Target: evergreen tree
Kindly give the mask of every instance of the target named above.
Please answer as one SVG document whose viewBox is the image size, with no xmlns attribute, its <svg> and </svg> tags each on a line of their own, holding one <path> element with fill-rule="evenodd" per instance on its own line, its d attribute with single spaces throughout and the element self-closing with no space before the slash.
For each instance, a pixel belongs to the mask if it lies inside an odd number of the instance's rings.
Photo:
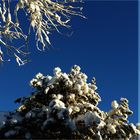
<svg viewBox="0 0 140 140">
<path fill-rule="evenodd" d="M 71 69 L 70 73 L 63 73 L 59 67 L 54 68 L 54 75 L 52 76 L 49 75 L 45 76 L 39 72 L 30 82 L 30 84 L 34 89 L 30 96 L 26 97 L 21 97 L 15 100 L 15 103 L 20 103 L 20 105 L 15 111 L 11 112 L 7 115 L 5 115 L 6 119 L 5 120 L 0 127 L 0 138 L 17 139 L 36 139 L 34 138 L 42 139 L 40 138 L 49 139 L 82 139 L 89 140 L 87 139 L 104 140 L 132 140 L 137 139 L 140 135 L 140 124 L 134 125 L 133 123 L 129 123 L 128 116 L 133 114 L 129 107 L 127 98 L 122 98 L 118 101 L 114 100 L 111 104 L 111 110 L 107 112 L 103 111 L 98 107 L 98 103 L 102 100 L 97 91 L 96 80 L 94 77 L 91 81 L 91 83 L 87 83 L 87 75 L 81 72 L 79 66 L 75 65 Z"/>
</svg>

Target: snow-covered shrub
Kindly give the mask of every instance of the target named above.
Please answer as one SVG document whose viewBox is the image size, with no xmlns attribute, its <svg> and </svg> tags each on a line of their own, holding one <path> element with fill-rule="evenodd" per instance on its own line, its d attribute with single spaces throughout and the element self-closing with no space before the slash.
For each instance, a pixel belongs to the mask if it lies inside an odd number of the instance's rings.
<svg viewBox="0 0 140 140">
<path fill-rule="evenodd" d="M 30 85 L 34 88 L 34 92 L 28 97 L 22 97 L 15 100 L 17 102 L 21 104 L 17 109 L 9 114 L 0 129 L 0 138 L 16 138 L 31 139 L 35 138 L 56 139 L 79 139 L 112 140 L 126 140 L 137 139 L 140 134 L 140 124 L 135 125 L 128 122 L 128 116 L 134 113 L 129 109 L 128 100 L 125 98 L 121 98 L 120 101 L 116 101 L 116 100 L 111 103 L 111 109 L 108 113 L 103 111 L 98 108 L 98 103 L 102 100 L 98 93 L 95 78 L 92 79 L 90 84 L 87 81 L 87 74 L 80 72 L 81 68 L 75 64 L 69 73 L 63 73 L 59 67 L 55 68 L 53 76 L 48 75 L 46 76 L 40 73 L 39 73 L 30 81 Z"/>
</svg>

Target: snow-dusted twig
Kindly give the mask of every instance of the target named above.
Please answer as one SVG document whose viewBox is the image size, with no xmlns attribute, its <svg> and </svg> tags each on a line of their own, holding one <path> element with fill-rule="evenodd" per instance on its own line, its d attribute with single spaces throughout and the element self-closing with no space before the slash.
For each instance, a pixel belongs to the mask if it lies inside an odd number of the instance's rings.
<svg viewBox="0 0 140 140">
<path fill-rule="evenodd" d="M 34 31 L 36 38 L 35 37 L 37 50 L 44 51 L 47 45 L 51 45 L 51 42 L 49 38 L 49 35 L 54 29 L 57 30 L 60 34 L 59 27 L 60 26 L 68 28 L 71 26 L 67 24 L 71 21 L 70 16 L 72 15 L 84 17 L 81 12 L 82 8 L 78 7 L 75 7 L 71 6 L 72 2 L 76 2 L 75 0 L 71 2 L 72 1 L 60 1 L 54 0 L 56 1 L 50 0 L 18 0 L 16 3 L 15 9 L 11 10 L 12 1 L 8 0 L 2 0 L 0 3 L 0 34 L 1 44 L 6 48 L 8 56 L 15 56 L 15 53 L 23 62 L 22 57 L 23 56 L 27 56 L 29 53 L 28 45 L 29 41 L 30 31 L 32 27 Z M 29 21 L 30 25 L 27 34 L 22 32 L 22 25 L 21 27 L 18 11 L 20 10 L 24 10 Z M 12 45 L 13 41 L 15 40 L 19 41 L 22 40 L 23 44 L 22 44 L 18 46 L 19 43 L 16 43 L 16 45 Z M 0 55 L 2 61 L 3 59 L 4 61 L 4 55 Z M 12 11 L 14 10 L 14 14 Z"/>
</svg>

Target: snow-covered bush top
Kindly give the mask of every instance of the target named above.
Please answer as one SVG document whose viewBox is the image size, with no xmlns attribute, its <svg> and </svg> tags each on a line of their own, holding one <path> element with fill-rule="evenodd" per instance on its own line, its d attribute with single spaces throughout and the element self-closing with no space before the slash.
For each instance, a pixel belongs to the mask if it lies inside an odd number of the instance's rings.
<svg viewBox="0 0 140 140">
<path fill-rule="evenodd" d="M 133 113 L 129 108 L 128 104 L 128 100 L 125 98 L 121 98 L 119 102 L 115 100 L 111 103 L 111 109 L 108 113 L 101 110 L 97 107 L 98 104 L 101 99 L 99 95 L 96 90 L 97 90 L 96 81 L 94 77 L 90 83 L 87 82 L 87 74 L 80 72 L 81 68 L 75 64 L 69 73 L 63 73 L 59 67 L 56 67 L 53 72 L 53 76 L 48 75 L 44 76 L 43 74 L 39 73 L 30 81 L 30 85 L 36 90 L 28 97 L 24 97 L 18 98 L 15 102 L 21 103 L 21 106 L 14 112 L 10 113 L 0 130 L 0 138 L 24 138 L 28 139 L 37 138 L 44 138 L 53 139 L 57 138 L 62 139 L 93 139 L 102 140 L 125 139 L 123 140 L 136 139 L 140 134 L 140 126 L 138 123 L 136 126 L 128 121 L 128 116 Z"/>
</svg>

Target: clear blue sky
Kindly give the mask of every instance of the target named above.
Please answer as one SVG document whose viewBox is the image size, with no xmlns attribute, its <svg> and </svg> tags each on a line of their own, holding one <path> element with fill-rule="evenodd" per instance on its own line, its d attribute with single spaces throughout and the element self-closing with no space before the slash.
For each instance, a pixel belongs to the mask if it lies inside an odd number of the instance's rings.
<svg viewBox="0 0 140 140">
<path fill-rule="evenodd" d="M 130 121 L 137 122 L 138 116 L 138 11 L 137 2 L 127 1 L 122 2 L 122 1 L 115 2 L 107 1 L 103 2 L 85 2 L 84 7 L 84 15 L 86 15 L 88 19 L 84 20 L 78 17 L 74 17 L 71 23 L 72 25 L 72 29 L 74 32 L 71 37 L 62 36 L 54 32 L 50 39 L 51 39 L 54 48 L 51 48 L 44 53 L 39 52 L 35 50 L 35 44 L 33 38 L 32 39 L 30 51 L 32 52 L 30 56 L 32 62 L 22 67 L 18 67 L 15 62 L 8 63 L 10 64 L 5 63 L 3 67 L 0 68 L 0 111 L 8 111 L 14 109 L 17 105 L 13 104 L 14 99 L 18 97 L 23 96 L 29 95 L 32 90 L 28 85 L 28 82 L 33 78 L 36 73 L 40 72 L 46 75 L 51 74 L 54 67 L 59 66 L 64 71 L 68 73 L 72 65 L 76 64 L 81 66 L 83 72 L 87 74 L 89 78 L 89 82 L 94 75 L 97 80 L 98 91 L 103 100 L 98 104 L 102 109 L 106 111 L 110 109 L 110 105 L 112 100 L 118 100 L 122 97 L 126 97 L 129 101 L 130 107 L 134 112 L 133 116 L 129 118 Z M 23 15 L 23 20 L 22 24 L 25 23 Z M 26 26 L 24 26 L 24 27 L 26 31 Z"/>
</svg>

